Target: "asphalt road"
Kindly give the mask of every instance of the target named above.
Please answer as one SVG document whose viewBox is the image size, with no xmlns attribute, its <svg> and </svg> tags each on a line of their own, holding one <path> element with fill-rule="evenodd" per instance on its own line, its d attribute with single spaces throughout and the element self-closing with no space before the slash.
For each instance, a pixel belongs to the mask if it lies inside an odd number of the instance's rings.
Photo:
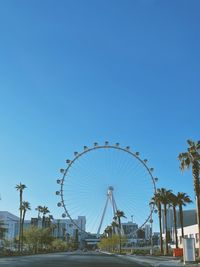
<svg viewBox="0 0 200 267">
<path fill-rule="evenodd" d="M 92 253 L 86 252 L 88 253 L 76 253 L 72 254 L 66 253 L 44 254 L 42 255 L 26 256 L 16 257 L 0 258 L 0 267 L 48 267 L 104 267 L 141 267 L 142 265 L 137 263 L 131 262 L 125 259 L 119 257 L 108 255 L 97 253 Z"/>
</svg>

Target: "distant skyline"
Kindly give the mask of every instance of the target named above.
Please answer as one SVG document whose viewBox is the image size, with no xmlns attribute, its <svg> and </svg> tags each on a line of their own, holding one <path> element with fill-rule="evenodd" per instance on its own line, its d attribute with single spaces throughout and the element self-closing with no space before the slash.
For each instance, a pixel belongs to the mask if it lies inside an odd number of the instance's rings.
<svg viewBox="0 0 200 267">
<path fill-rule="evenodd" d="M 154 169 L 154 176 L 159 178 L 157 186 L 188 193 L 194 199 L 193 183 L 191 170 L 181 173 L 177 158 L 179 153 L 187 150 L 187 139 L 200 140 L 199 109 L 200 89 L 200 30 L 200 2 L 179 0 L 171 1 L 147 0 L 100 0 L 69 0 L 17 1 L 0 1 L 0 171 L 0 210 L 6 210 L 16 215 L 19 213 L 19 195 L 14 186 L 22 181 L 28 187 L 24 192 L 24 200 L 31 202 L 32 211 L 27 213 L 27 218 L 37 215 L 35 209 L 38 205 L 47 206 L 56 219 L 63 213 L 57 206 L 58 199 L 54 192 L 58 189 L 56 181 L 60 176 L 59 169 L 66 167 L 65 160 L 73 156 L 74 151 L 81 151 L 84 145 L 92 146 L 95 141 L 102 144 L 107 140 L 113 144 L 118 142 L 123 146 L 130 146 L 133 151 L 140 151 L 142 158 L 147 158 Z M 195 208 L 194 202 L 186 208 Z"/>
</svg>

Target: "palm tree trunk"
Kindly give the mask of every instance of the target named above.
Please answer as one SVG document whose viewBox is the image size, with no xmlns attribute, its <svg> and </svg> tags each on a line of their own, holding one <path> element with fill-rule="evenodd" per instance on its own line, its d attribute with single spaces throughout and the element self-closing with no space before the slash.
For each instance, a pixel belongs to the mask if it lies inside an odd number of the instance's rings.
<svg viewBox="0 0 200 267">
<path fill-rule="evenodd" d="M 165 229 L 165 255 L 168 255 L 168 239 L 167 224 L 167 206 L 168 205 L 164 204 L 164 215 Z"/>
<path fill-rule="evenodd" d="M 23 241 L 24 235 L 23 237 L 23 232 L 24 228 L 23 230 L 24 226 L 24 222 L 26 210 L 24 210 L 22 218 L 22 222 L 21 233 L 21 249 L 23 252 Z"/>
<path fill-rule="evenodd" d="M 161 203 L 158 208 L 159 223 L 160 235 L 160 246 L 161 254 L 163 254 L 163 243 L 162 232 L 162 228 L 161 213 Z"/>
<path fill-rule="evenodd" d="M 184 234 L 183 221 L 183 214 L 182 205 L 179 205 L 179 210 L 180 216 L 179 214 L 180 217 L 181 231 L 182 238 L 184 238 Z"/>
<path fill-rule="evenodd" d="M 42 223 L 42 228 L 45 228 L 45 216 L 43 214 Z"/>
<path fill-rule="evenodd" d="M 118 217 L 119 227 L 119 252 L 121 255 L 121 221 L 120 217 Z"/>
<path fill-rule="evenodd" d="M 194 187 L 196 195 L 196 199 L 197 213 L 198 232 L 199 236 L 199 241 L 200 239 L 200 198 L 199 193 L 200 195 L 199 177 L 199 162 L 197 161 L 193 163 L 192 170 L 194 181 Z M 199 258 L 200 256 L 200 247 L 199 245 L 198 256 Z"/>
<path fill-rule="evenodd" d="M 196 203 L 197 207 L 197 217 L 198 229 L 199 237 L 200 235 L 200 202 L 199 193 L 196 197 L 196 201 L 197 205 Z M 199 245 L 198 254 L 199 259 L 200 257 L 200 247 Z M 199 239 L 200 241 L 200 238 Z"/>
<path fill-rule="evenodd" d="M 173 210 L 174 220 L 174 226 L 175 236 L 175 240 L 176 248 L 178 248 L 178 242 L 177 231 L 177 227 L 176 212 L 176 208 L 177 207 L 173 206 Z"/>
<path fill-rule="evenodd" d="M 19 229 L 19 238 L 18 251 L 21 252 L 21 243 L 22 229 L 22 192 L 24 191 L 20 190 L 20 214 Z"/>
</svg>

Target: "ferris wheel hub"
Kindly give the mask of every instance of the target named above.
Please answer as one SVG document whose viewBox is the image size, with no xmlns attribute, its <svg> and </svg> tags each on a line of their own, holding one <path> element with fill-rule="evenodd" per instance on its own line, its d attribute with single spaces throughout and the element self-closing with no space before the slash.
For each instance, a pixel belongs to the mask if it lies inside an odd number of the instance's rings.
<svg viewBox="0 0 200 267">
<path fill-rule="evenodd" d="M 114 187 L 113 186 L 109 186 L 108 188 L 107 195 L 112 195 L 114 190 Z"/>
</svg>

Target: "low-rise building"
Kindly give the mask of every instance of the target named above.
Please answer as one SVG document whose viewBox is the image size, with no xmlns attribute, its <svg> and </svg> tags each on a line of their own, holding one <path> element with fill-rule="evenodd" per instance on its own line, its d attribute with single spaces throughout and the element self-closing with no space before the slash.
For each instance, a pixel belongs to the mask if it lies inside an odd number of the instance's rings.
<svg viewBox="0 0 200 267">
<path fill-rule="evenodd" d="M 73 220 L 73 222 L 69 219 L 56 219 L 52 220 L 51 224 L 54 237 L 61 238 L 63 239 L 72 237 L 75 238 L 77 234 L 79 239 L 81 238 L 81 233 L 85 231 L 86 231 L 86 217 L 84 216 L 78 216 L 78 218 Z M 16 216 L 7 211 L 0 211 L 0 220 L 3 224 L 6 229 L 5 235 L 5 239 L 10 240 L 12 240 L 16 238 L 19 234 L 19 217 Z M 31 218 L 31 220 L 25 220 L 24 223 L 24 230 L 28 229 L 32 225 L 37 227 L 42 228 L 42 218 Z M 48 223 L 49 225 L 49 220 Z"/>
<path fill-rule="evenodd" d="M 199 225 L 196 224 L 192 225 L 184 227 L 184 238 L 194 238 L 195 240 L 195 247 L 198 248 L 199 246 L 199 239 L 198 226 Z M 177 228 L 178 241 L 179 247 L 183 247 L 182 236 L 182 232 L 180 227 L 178 230 Z"/>
<path fill-rule="evenodd" d="M 0 211 L 0 220 L 1 220 L 3 224 L 6 229 L 5 234 L 5 239 L 10 240 L 14 239 L 19 233 L 19 217 L 16 216 L 7 211 Z"/>
</svg>

